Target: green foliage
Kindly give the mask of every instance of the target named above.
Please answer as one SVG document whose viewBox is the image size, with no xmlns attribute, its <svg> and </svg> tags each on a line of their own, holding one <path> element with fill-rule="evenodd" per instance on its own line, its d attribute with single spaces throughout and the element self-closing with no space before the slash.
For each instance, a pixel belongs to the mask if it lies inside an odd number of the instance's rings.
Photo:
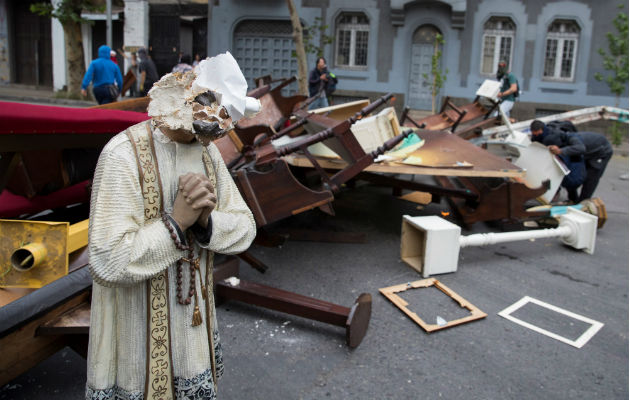
<svg viewBox="0 0 630 400">
<path fill-rule="evenodd" d="M 89 12 L 102 12 L 106 9 L 104 4 L 100 4 L 93 0 L 63 0 L 56 9 L 51 3 L 42 2 L 36 3 L 30 5 L 30 11 L 41 16 L 58 19 L 61 24 L 76 23 L 92 23 L 94 22 L 81 17 L 81 13 L 84 11 Z"/>
<path fill-rule="evenodd" d="M 618 33 L 608 32 L 606 35 L 608 42 L 608 49 L 599 48 L 598 51 L 602 58 L 604 67 L 609 73 L 605 76 L 599 73 L 594 74 L 596 80 L 606 82 L 610 90 L 616 97 L 616 105 L 619 106 L 619 98 L 625 91 L 628 84 L 629 74 L 629 35 L 629 19 L 628 14 L 622 11 L 616 15 L 612 22 Z M 622 129 L 619 123 L 615 121 L 612 124 L 609 131 L 613 144 L 617 146 L 621 144 L 624 134 L 627 134 L 627 130 Z M 618 8 L 623 11 L 624 5 L 619 4 Z"/>
<path fill-rule="evenodd" d="M 609 136 L 610 134 L 611 141 L 613 145 L 617 146 L 622 145 L 623 137 L 628 135 L 628 124 L 623 124 L 617 121 L 612 121 L 610 128 L 608 130 Z"/>
<path fill-rule="evenodd" d="M 599 73 L 595 73 L 595 78 L 599 81 L 605 81 L 611 91 L 617 98 L 617 105 L 620 97 L 624 92 L 627 86 L 629 77 L 629 57 L 628 48 L 629 44 L 628 37 L 629 33 L 628 14 L 620 11 L 613 20 L 613 24 L 617 31 L 617 34 L 611 32 L 605 33 L 608 40 L 608 52 L 602 48 L 598 49 L 599 54 L 602 56 L 604 68 L 610 72 L 606 77 Z M 624 5 L 620 3 L 619 8 L 623 9 Z"/>
<path fill-rule="evenodd" d="M 423 77 L 426 83 L 430 83 L 432 90 L 432 112 L 435 113 L 435 101 L 440 90 L 446 81 L 448 72 L 449 72 L 447 67 L 443 73 L 440 67 L 440 60 L 442 55 L 442 51 L 440 46 L 444 44 L 444 40 L 442 35 L 438 33 L 435 37 L 434 46 L 434 53 L 431 62 L 431 74 L 423 73 Z"/>
<path fill-rule="evenodd" d="M 318 57 L 323 57 L 324 50 L 325 46 L 334 42 L 334 36 L 329 36 L 325 33 L 329 26 L 324 24 L 322 19 L 316 16 L 312 25 L 305 24 L 303 31 L 303 40 L 305 52 L 308 54 L 314 54 Z M 292 52 L 292 56 L 296 57 L 295 49 Z M 315 45 L 315 42 L 319 42 L 319 45 Z"/>
</svg>

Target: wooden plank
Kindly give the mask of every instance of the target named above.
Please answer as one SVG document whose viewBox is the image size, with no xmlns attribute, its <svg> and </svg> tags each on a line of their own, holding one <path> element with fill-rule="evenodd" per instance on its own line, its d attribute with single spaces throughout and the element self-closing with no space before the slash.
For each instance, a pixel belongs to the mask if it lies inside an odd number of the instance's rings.
<svg viewBox="0 0 630 400">
<path fill-rule="evenodd" d="M 426 331 L 431 332 L 444 329 L 480 319 L 484 318 L 488 315 L 467 301 L 455 292 L 434 278 L 427 278 L 429 279 L 420 280 L 379 289 L 380 292 L 402 311 Z M 465 317 L 450 321 L 441 326 L 436 324 L 428 324 L 415 313 L 407 308 L 408 303 L 396 294 L 397 293 L 411 289 L 431 287 L 429 286 L 434 286 L 458 303 L 461 307 L 469 310 L 471 314 Z"/>
<path fill-rule="evenodd" d="M 67 345 L 67 339 L 61 336 L 36 336 L 36 331 L 39 326 L 46 321 L 53 319 L 82 303 L 89 301 L 90 295 L 90 291 L 86 291 L 53 309 L 45 314 L 3 337 L 0 340 L 0 349 L 2 349 L 2 358 L 0 362 L 0 386 L 4 385 L 44 360 L 62 348 Z"/>
<path fill-rule="evenodd" d="M 519 169 L 518 167 L 500 157 L 494 155 L 469 142 L 449 133 L 425 131 L 415 132 L 420 138 L 425 140 L 424 145 L 413 152 L 408 156 L 418 158 L 422 160 L 422 166 L 432 166 L 457 165 L 461 163 L 468 164 L 472 164 L 472 169 L 477 171 Z"/>
<path fill-rule="evenodd" d="M 400 199 L 424 205 L 428 204 L 432 201 L 432 197 L 431 193 L 416 191 L 409 193 L 400 197 Z"/>
<path fill-rule="evenodd" d="M 80 334 L 89 334 L 90 318 L 90 303 L 86 301 L 71 309 L 51 320 L 46 322 L 39 327 L 36 332 L 36 336 L 51 335 Z"/>
<path fill-rule="evenodd" d="M 459 176 L 482 177 L 524 177 L 527 172 L 513 165 L 512 169 L 498 170 L 480 170 L 477 165 L 472 168 L 437 168 L 421 167 L 396 163 L 389 163 L 384 162 L 369 165 L 363 171 L 397 174 L 426 175 L 435 176 Z M 305 156 L 297 154 L 292 154 L 282 157 L 288 164 L 298 167 L 313 168 L 312 164 Z M 325 169 L 338 170 L 345 168 L 348 164 L 340 160 L 332 160 L 317 158 L 317 162 Z"/>
<path fill-rule="evenodd" d="M 136 98 L 118 101 L 111 103 L 89 107 L 93 109 L 111 109 L 127 111 L 133 111 L 137 112 L 146 113 L 150 99 L 149 97 L 139 97 L 141 98 Z"/>
<path fill-rule="evenodd" d="M 394 162 L 383 162 L 369 165 L 365 171 L 420 175 L 464 176 L 475 177 L 525 177 L 525 171 L 517 166 L 476 146 L 450 133 L 421 130 L 416 132 L 420 138 L 425 140 L 424 145 L 409 155 L 423 160 L 423 166 L 402 164 Z M 303 156 L 294 153 L 283 157 L 290 165 L 302 167 L 313 167 L 312 163 Z M 318 159 L 316 160 L 324 169 L 343 169 L 348 165 L 342 160 Z"/>
<path fill-rule="evenodd" d="M 326 114 L 327 117 L 340 121 L 345 120 L 353 116 L 362 109 L 370 104 L 370 102 L 368 99 L 364 99 L 330 106 L 317 109 L 309 110 L 311 112 L 318 114 Z"/>
</svg>

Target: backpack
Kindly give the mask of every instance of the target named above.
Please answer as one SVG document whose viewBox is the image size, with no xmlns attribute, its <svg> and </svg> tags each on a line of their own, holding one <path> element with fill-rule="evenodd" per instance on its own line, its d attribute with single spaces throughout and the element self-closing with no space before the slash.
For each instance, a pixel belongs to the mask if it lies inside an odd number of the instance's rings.
<svg viewBox="0 0 630 400">
<path fill-rule="evenodd" d="M 563 121 L 552 121 L 546 124 L 552 130 L 558 130 L 569 133 L 572 132 L 576 132 L 578 131 L 574 124 L 570 121 L 567 120 Z"/>
<path fill-rule="evenodd" d="M 520 93 L 520 85 L 517 78 L 516 81 L 517 89 L 515 93 L 513 93 L 515 100 L 519 97 Z M 504 80 L 508 87 L 510 86 L 509 83 L 509 74 L 506 74 L 502 79 Z"/>
<path fill-rule="evenodd" d="M 326 95 L 329 96 L 336 90 L 336 86 L 338 82 L 338 79 L 337 79 L 335 74 L 331 72 L 327 72 L 328 81 L 326 85 L 325 92 L 326 90 Z"/>
</svg>

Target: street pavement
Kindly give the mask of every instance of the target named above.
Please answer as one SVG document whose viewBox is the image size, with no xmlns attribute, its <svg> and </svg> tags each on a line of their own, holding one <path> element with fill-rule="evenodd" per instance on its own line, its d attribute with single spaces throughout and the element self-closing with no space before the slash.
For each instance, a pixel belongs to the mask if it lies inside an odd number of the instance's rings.
<svg viewBox="0 0 630 400">
<path fill-rule="evenodd" d="M 441 282 L 489 315 L 484 319 L 428 334 L 380 294 L 377 289 L 423 278 L 400 260 L 401 215 L 434 215 L 450 211 L 446 201 L 420 210 L 415 205 L 392 197 L 388 189 L 365 185 L 342 191 L 333 204 L 337 215 L 332 217 L 315 210 L 284 220 L 272 228 L 306 228 L 367 234 L 365 243 L 359 244 L 287 241 L 281 248 L 252 247 L 252 253 L 271 268 L 263 275 L 241 262 L 241 277 L 349 307 L 363 291 L 372 295 L 372 317 L 366 337 L 357 349 L 348 349 L 342 328 L 230 301 L 218 306 L 218 318 L 224 352 L 225 374 L 219 382 L 220 400 L 269 399 L 588 399 L 628 399 L 628 180 L 628 158 L 614 155 L 596 193 L 606 203 L 609 219 L 598 233 L 594 256 L 563 245 L 557 238 L 460 249 L 458 272 L 436 276 Z M 0 399 L 81 399 L 84 392 L 86 362 L 68 347 L 0 389 Z M 500 317 L 496 314 L 526 295 L 604 324 L 603 328 L 580 349 L 571 346 Z M 448 320 L 466 315 L 459 306 L 433 287 L 406 292 L 402 296 L 425 321 L 434 322 L 438 316 Z M 530 305 L 515 314 L 520 318 L 575 340 L 589 326 L 583 322 Z M 462 234 L 502 230 L 497 224 L 476 223 Z"/>
</svg>

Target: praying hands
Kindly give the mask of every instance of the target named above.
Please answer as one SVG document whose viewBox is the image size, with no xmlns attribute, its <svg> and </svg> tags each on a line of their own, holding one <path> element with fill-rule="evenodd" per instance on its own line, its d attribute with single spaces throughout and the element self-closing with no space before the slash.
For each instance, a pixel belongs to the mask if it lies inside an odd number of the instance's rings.
<svg viewBox="0 0 630 400">
<path fill-rule="evenodd" d="M 184 231 L 197 222 L 203 227 L 207 227 L 209 217 L 216 205 L 217 200 L 212 183 L 205 175 L 197 173 L 189 173 L 179 177 L 177 196 L 174 203 L 172 217 L 180 227 Z"/>
</svg>

